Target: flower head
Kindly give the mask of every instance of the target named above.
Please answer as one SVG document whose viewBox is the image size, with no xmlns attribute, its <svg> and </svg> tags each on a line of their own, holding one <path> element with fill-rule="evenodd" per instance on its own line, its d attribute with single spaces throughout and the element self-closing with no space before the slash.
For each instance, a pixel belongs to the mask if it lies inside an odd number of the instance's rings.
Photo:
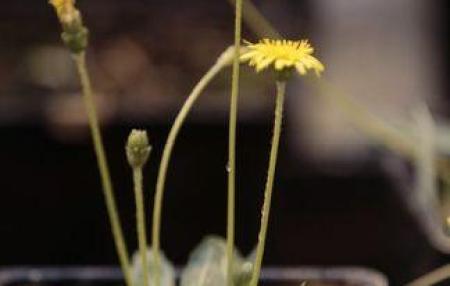
<svg viewBox="0 0 450 286">
<path fill-rule="evenodd" d="M 305 75 L 309 69 L 314 70 L 318 77 L 324 69 L 324 65 L 316 58 L 312 55 L 314 51 L 313 47 L 309 44 L 308 40 L 295 41 L 287 40 L 278 40 L 264 39 L 255 44 L 246 42 L 248 50 L 241 55 L 241 61 L 248 62 L 250 66 L 254 67 L 258 73 L 273 64 L 275 71 L 280 72 L 294 69 L 301 75 Z"/>
</svg>

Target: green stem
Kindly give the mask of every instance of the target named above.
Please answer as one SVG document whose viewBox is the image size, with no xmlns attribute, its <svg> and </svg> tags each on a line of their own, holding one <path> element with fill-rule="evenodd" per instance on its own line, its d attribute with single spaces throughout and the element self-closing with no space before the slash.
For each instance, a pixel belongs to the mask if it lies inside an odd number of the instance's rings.
<svg viewBox="0 0 450 286">
<path fill-rule="evenodd" d="M 236 170 L 235 166 L 236 154 L 236 133 L 239 89 L 240 67 L 240 52 L 242 17 L 242 0 L 237 0 L 235 10 L 235 18 L 234 53 L 233 62 L 232 81 L 230 101 L 229 126 L 229 154 L 227 170 L 228 172 L 228 187 L 227 210 L 227 286 L 233 286 L 233 260 L 234 252 L 235 230 L 235 184 Z"/>
<path fill-rule="evenodd" d="M 155 269 L 155 286 L 159 286 L 160 278 L 160 241 L 161 215 L 163 200 L 163 196 L 167 172 L 168 166 L 177 136 L 187 116 L 196 101 L 203 91 L 214 77 L 225 67 L 230 64 L 231 60 L 230 53 L 234 54 L 234 49 L 227 49 L 219 58 L 215 64 L 211 68 L 201 79 L 194 88 L 184 103 L 175 120 L 172 126 L 165 144 L 159 169 L 154 200 L 152 231 L 152 248 L 154 257 Z"/>
<path fill-rule="evenodd" d="M 284 81 L 277 81 L 277 91 L 274 122 L 272 143 L 271 147 L 267 178 L 264 196 L 264 201 L 262 209 L 262 213 L 260 230 L 258 238 L 258 243 L 256 251 L 256 254 L 250 286 L 257 286 L 259 281 L 260 271 L 264 254 L 265 244 L 267 233 L 271 203 L 272 194 L 277 160 L 279 145 L 279 141 L 281 133 L 282 121 L 286 82 Z"/>
<path fill-rule="evenodd" d="M 248 26 L 261 38 L 267 37 L 273 39 L 278 39 L 282 38 L 281 36 L 267 20 L 255 6 L 252 2 L 248 0 L 244 0 L 242 4 L 243 6 L 243 19 Z M 231 4 L 236 5 L 237 1 L 235 0 L 228 0 Z"/>
<path fill-rule="evenodd" d="M 92 87 L 86 65 L 85 52 L 74 55 L 74 57 L 82 88 L 83 98 L 87 114 L 95 152 L 100 173 L 102 186 L 109 218 L 116 248 L 119 258 L 125 281 L 128 286 L 132 285 L 131 280 L 128 253 L 126 247 L 116 204 L 106 157 L 103 144 L 93 96 Z"/>
<path fill-rule="evenodd" d="M 134 167 L 133 170 L 134 190 L 135 194 L 136 211 L 137 231 L 139 248 L 141 256 L 142 271 L 143 279 L 143 286 L 148 286 L 149 278 L 148 272 L 147 249 L 147 240 L 145 222 L 145 214 L 142 180 L 143 182 L 142 167 Z"/>
</svg>

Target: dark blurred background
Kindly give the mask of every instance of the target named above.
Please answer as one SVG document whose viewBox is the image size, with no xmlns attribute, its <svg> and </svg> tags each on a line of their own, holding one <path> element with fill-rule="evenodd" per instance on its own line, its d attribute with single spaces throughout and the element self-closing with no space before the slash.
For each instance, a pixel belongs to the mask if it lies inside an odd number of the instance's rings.
<svg viewBox="0 0 450 286">
<path fill-rule="evenodd" d="M 0 266 L 37 265 L 117 264 L 76 74 L 69 55 L 59 41 L 60 29 L 53 11 L 44 1 L 18 0 L 2 2 L 0 9 L 0 144 Z M 289 85 L 287 113 L 281 147 L 265 261 L 266 265 L 356 265 L 373 268 L 386 274 L 393 285 L 400 285 L 448 261 L 448 257 L 440 253 L 431 246 L 396 190 L 397 186 L 385 166 L 387 161 L 401 160 L 363 137 L 331 107 L 315 101 L 313 93 L 300 78 Z M 136 249 L 132 184 L 124 153 L 124 142 L 132 127 L 147 128 L 154 148 L 145 176 L 149 215 L 159 159 L 168 131 L 177 111 L 195 83 L 226 47 L 233 42 L 233 8 L 225 1 L 79 0 L 78 4 L 91 34 L 88 63 L 96 89 L 105 142 L 120 210 L 130 249 Z M 427 102 L 438 117 L 445 118 L 449 111 L 448 88 L 448 37 L 445 23 L 448 17 L 447 1 L 330 0 L 312 1 L 286 0 L 274 1 L 253 1 L 282 34 L 289 38 L 310 38 L 328 69 L 324 76 L 341 89 L 371 106 L 372 110 L 396 121 L 417 98 Z M 177 264 L 184 264 L 190 251 L 207 233 L 225 235 L 227 129 L 230 70 L 225 70 L 208 88 L 180 134 L 169 170 L 163 214 L 162 244 L 167 256 Z M 240 103 L 237 160 L 237 245 L 245 254 L 252 250 L 256 242 L 269 147 L 274 89 L 268 75 L 257 75 L 243 67 Z M 245 27 L 244 38 L 252 41 L 258 38 Z"/>
</svg>

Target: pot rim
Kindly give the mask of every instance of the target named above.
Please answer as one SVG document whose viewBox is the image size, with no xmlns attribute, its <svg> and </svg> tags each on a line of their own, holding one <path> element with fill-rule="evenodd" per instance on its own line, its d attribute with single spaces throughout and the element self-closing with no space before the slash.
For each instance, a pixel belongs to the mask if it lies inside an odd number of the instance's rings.
<svg viewBox="0 0 450 286">
<path fill-rule="evenodd" d="M 81 279 L 94 281 L 101 280 L 118 280 L 123 277 L 119 267 L 111 266 L 69 266 L 65 267 L 51 266 L 46 267 L 26 266 L 0 268 L 0 286 L 5 286 L 11 283 L 27 281 L 32 282 L 71 280 Z M 327 267 L 307 266 L 285 267 L 276 266 L 262 268 L 261 279 L 268 281 L 285 280 L 285 281 L 298 280 L 316 280 L 320 279 L 335 280 L 351 280 L 369 286 L 388 286 L 388 279 L 381 272 L 368 268 L 356 266 L 345 266 Z M 177 277 L 180 272 L 180 268 L 177 268 Z"/>
</svg>

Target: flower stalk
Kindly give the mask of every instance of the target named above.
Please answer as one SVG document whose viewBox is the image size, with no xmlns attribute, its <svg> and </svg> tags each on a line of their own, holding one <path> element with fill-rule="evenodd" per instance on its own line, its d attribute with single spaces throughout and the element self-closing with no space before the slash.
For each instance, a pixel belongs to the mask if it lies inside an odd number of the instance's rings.
<svg viewBox="0 0 450 286">
<path fill-rule="evenodd" d="M 118 254 L 126 285 L 131 286 L 130 266 L 129 259 L 117 208 L 109 170 L 94 101 L 92 86 L 86 65 L 86 58 L 85 51 L 88 45 L 88 29 L 84 26 L 81 14 L 75 6 L 75 0 L 50 0 L 49 2 L 54 8 L 62 27 L 61 39 L 72 54 L 76 67 L 82 89 L 83 99 L 86 111 L 95 153 L 100 174 L 102 187 L 116 249 Z"/>
<path fill-rule="evenodd" d="M 264 254 L 265 244 L 267 233 L 270 212 L 273 189 L 279 145 L 282 123 L 283 111 L 286 83 L 285 81 L 277 81 L 276 85 L 277 89 L 275 111 L 272 142 L 270 153 L 267 178 L 264 195 L 264 201 L 261 214 L 262 213 L 260 230 L 258 238 L 258 244 L 256 250 L 256 254 L 250 286 L 257 286 L 259 280 L 261 267 Z"/>
<path fill-rule="evenodd" d="M 131 286 L 130 267 L 127 248 L 125 242 L 121 225 L 117 208 L 113 189 L 109 170 L 99 124 L 95 105 L 93 95 L 92 87 L 86 66 L 85 53 L 84 52 L 77 54 L 73 54 L 82 87 L 83 98 L 86 110 L 98 166 L 101 178 L 102 187 L 112 232 L 122 271 L 125 279 L 126 285 Z"/>
<path fill-rule="evenodd" d="M 160 243 L 161 217 L 164 191 L 168 167 L 176 140 L 180 130 L 184 123 L 187 116 L 197 100 L 208 85 L 222 69 L 230 65 L 233 59 L 235 52 L 234 48 L 230 47 L 221 54 L 215 63 L 200 80 L 193 89 L 177 115 L 169 133 L 167 140 L 164 147 L 157 178 L 156 189 L 154 197 L 152 232 L 152 248 L 154 257 L 155 269 L 154 285 L 160 286 L 161 264 Z"/>
<path fill-rule="evenodd" d="M 234 45 L 234 51 L 232 77 L 230 103 L 229 120 L 229 134 L 228 167 L 227 165 L 228 179 L 227 206 L 227 248 L 226 252 L 227 256 L 227 286 L 233 286 L 233 262 L 235 238 L 235 200 L 236 156 L 236 135 L 237 117 L 239 90 L 240 68 L 240 55 L 242 16 L 242 0 L 237 0 L 235 7 L 235 22 Z"/>
<path fill-rule="evenodd" d="M 288 40 L 278 40 L 264 39 L 255 44 L 247 42 L 247 51 L 241 55 L 240 59 L 245 62 L 250 66 L 255 68 L 256 72 L 260 72 L 269 68 L 276 73 L 276 99 L 272 143 L 270 153 L 267 177 L 264 195 L 264 201 L 262 209 L 261 223 L 252 275 L 250 282 L 250 286 L 257 286 L 259 279 L 264 252 L 268 226 L 275 173 L 281 132 L 284 100 L 286 85 L 286 81 L 296 72 L 300 75 L 306 75 L 309 70 L 315 72 L 316 76 L 320 76 L 326 67 L 313 55 L 314 49 L 307 40 L 296 41 Z"/>
<path fill-rule="evenodd" d="M 144 211 L 145 213 L 144 203 L 142 182 L 143 180 L 142 167 L 134 167 L 133 170 L 133 177 L 135 198 L 136 210 L 136 215 L 137 229 L 139 252 L 140 252 L 142 268 L 143 286 L 148 286 L 149 281 L 148 266 L 148 262 L 146 253 L 147 249 L 147 241 L 145 223 L 145 218 Z"/>
<path fill-rule="evenodd" d="M 141 259 L 142 268 L 143 286 L 149 286 L 149 273 L 147 254 L 147 240 L 145 222 L 145 212 L 143 190 L 143 178 L 142 171 L 144 166 L 148 160 L 151 151 L 151 147 L 149 144 L 147 134 L 145 131 L 137 130 L 132 130 L 128 138 L 126 149 L 126 153 L 129 164 L 131 166 L 133 174 L 134 192 L 135 196 L 136 212 L 137 230 L 138 242 Z"/>
</svg>

